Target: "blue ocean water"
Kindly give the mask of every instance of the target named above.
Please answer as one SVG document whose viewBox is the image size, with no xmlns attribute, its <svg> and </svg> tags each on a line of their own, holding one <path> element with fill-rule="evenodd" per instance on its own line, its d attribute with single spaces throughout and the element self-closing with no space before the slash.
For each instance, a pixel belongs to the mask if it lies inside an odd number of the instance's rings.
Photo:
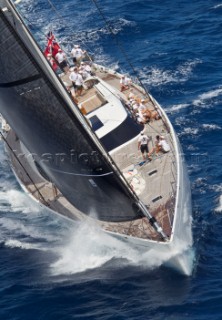
<svg viewBox="0 0 222 320">
<path fill-rule="evenodd" d="M 1 284 L 0 319 L 18 320 L 85 319 L 136 319 L 169 320 L 200 319 L 212 320 L 222 319 L 222 281 L 221 276 L 222 260 L 221 247 L 222 217 L 222 176 L 221 172 L 222 120 L 221 112 L 222 102 L 222 68 L 221 59 L 222 49 L 221 30 L 222 2 L 214 0 L 199 0 L 192 2 L 180 0 L 169 1 L 149 0 L 133 0 L 117 1 L 99 0 L 98 3 L 109 22 L 118 40 L 146 87 L 165 109 L 175 128 L 180 139 L 185 155 L 191 182 L 193 203 L 193 228 L 195 257 L 193 273 L 188 278 L 151 261 L 140 263 L 138 254 L 117 241 L 105 237 L 94 228 L 85 225 L 76 227 L 63 219 L 47 212 L 25 195 L 18 185 L 11 171 L 1 142 L 0 147 L 0 278 Z M 91 0 L 36 1 L 27 0 L 19 2 L 18 6 L 37 40 L 44 47 L 46 33 L 51 27 L 67 52 L 76 41 L 93 53 L 96 61 L 117 69 L 122 72 L 132 72 L 126 58 L 116 45 Z"/>
</svg>

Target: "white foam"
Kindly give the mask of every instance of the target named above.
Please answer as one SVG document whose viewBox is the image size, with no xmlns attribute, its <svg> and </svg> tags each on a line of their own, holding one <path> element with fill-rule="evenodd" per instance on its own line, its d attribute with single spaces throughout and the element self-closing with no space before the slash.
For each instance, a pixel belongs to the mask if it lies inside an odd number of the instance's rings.
<svg viewBox="0 0 222 320">
<path fill-rule="evenodd" d="M 187 145 L 186 149 L 190 151 L 195 151 L 200 149 L 195 145 L 191 144 L 189 145 Z"/>
<path fill-rule="evenodd" d="M 121 258 L 124 253 L 125 249 L 122 243 L 106 234 L 102 233 L 102 231 L 95 226 L 90 225 L 83 223 L 79 228 L 75 230 L 70 230 L 74 235 L 70 236 L 66 245 L 55 251 L 59 254 L 58 260 L 51 265 L 53 274 L 69 274 L 81 272 L 90 269 L 98 268 L 108 261 L 115 257 Z"/>
<path fill-rule="evenodd" d="M 120 18 L 113 24 L 112 31 L 116 34 L 122 31 L 125 26 L 135 27 L 136 25 L 135 21 L 131 21 L 123 18 Z"/>
<path fill-rule="evenodd" d="M 219 200 L 218 206 L 215 208 L 216 213 L 217 212 L 222 212 L 222 195 L 220 195 Z"/>
<path fill-rule="evenodd" d="M 198 96 L 198 98 L 193 101 L 193 105 L 198 106 L 202 106 L 207 101 L 211 99 L 221 95 L 222 94 L 222 90 L 221 88 L 217 88 L 219 89 L 212 90 L 208 92 L 202 94 Z"/>
<path fill-rule="evenodd" d="M 222 6 L 222 4 L 218 4 L 214 6 L 213 9 L 221 8 Z"/>
<path fill-rule="evenodd" d="M 215 184 L 213 185 L 209 185 L 208 187 L 209 189 L 214 191 L 217 192 L 222 192 L 222 184 Z"/>
<path fill-rule="evenodd" d="M 67 243 L 63 246 L 56 250 L 58 257 L 57 261 L 51 265 L 51 270 L 53 275 L 68 274 L 72 274 L 82 272 L 87 270 L 101 267 L 106 263 L 112 263 L 112 261 L 118 259 L 118 267 L 122 267 L 126 265 L 142 266 L 148 270 L 158 267 L 175 256 L 179 255 L 183 256 L 183 253 L 191 243 L 185 243 L 178 241 L 177 246 L 172 247 L 170 250 L 160 249 L 158 250 L 154 249 L 144 252 L 144 249 L 141 250 L 134 248 L 128 243 L 115 238 L 103 232 L 97 227 L 84 223 L 77 229 L 69 231 L 74 234 L 67 239 Z"/>
<path fill-rule="evenodd" d="M 180 111 L 182 109 L 184 109 L 188 107 L 190 105 L 188 104 L 180 104 L 178 105 L 174 105 L 166 110 L 167 112 L 171 112 Z"/>
<path fill-rule="evenodd" d="M 170 83 L 182 83 L 188 80 L 188 79 L 192 73 L 194 67 L 201 62 L 199 59 L 196 59 L 192 61 L 188 61 L 183 64 L 179 65 L 176 70 L 173 71 L 169 70 L 162 70 L 158 68 L 154 67 L 150 68 L 143 68 L 140 72 L 140 77 L 143 78 L 143 82 L 149 85 L 157 86 L 164 85 Z"/>
<path fill-rule="evenodd" d="M 189 136 L 197 135 L 199 133 L 199 129 L 198 128 L 194 128 L 188 127 L 186 129 L 185 127 L 182 133 L 180 133 L 180 137 L 182 135 L 191 135 Z"/>
<path fill-rule="evenodd" d="M 26 242 L 22 242 L 18 240 L 13 239 L 10 239 L 6 240 L 4 244 L 6 247 L 13 248 L 18 248 L 27 250 L 34 249 L 39 250 L 38 246 L 35 244 L 28 243 Z"/>
<path fill-rule="evenodd" d="M 213 124 L 204 124 L 202 125 L 203 129 L 205 129 L 207 131 L 221 130 L 222 129 L 219 125 Z"/>
<path fill-rule="evenodd" d="M 48 242 L 52 241 L 53 245 L 49 247 L 48 245 L 41 245 L 34 243 L 26 242 L 15 239 L 4 240 L 6 246 L 12 248 L 50 250 L 58 256 L 57 260 L 51 266 L 52 275 L 71 274 L 82 272 L 86 270 L 98 268 L 102 266 L 106 263 L 112 263 L 113 259 L 118 259 L 118 267 L 124 267 L 126 264 L 131 265 L 141 266 L 148 269 L 152 269 L 161 265 L 176 255 L 181 254 L 185 249 L 184 244 L 180 244 L 173 248 L 167 252 L 153 249 L 149 251 L 142 253 L 137 249 L 133 248 L 129 243 L 125 243 L 105 233 L 95 225 L 84 223 L 77 227 L 70 227 L 69 232 L 70 236 L 64 235 L 65 233 L 60 230 L 60 237 L 49 232 L 47 228 L 43 228 L 43 224 L 35 226 L 35 224 L 29 225 L 25 224 L 23 220 L 14 218 L 10 218 L 6 216 L 0 219 L 0 223 L 2 231 L 7 230 L 7 235 L 13 233 L 14 238 L 24 236 L 29 239 L 44 240 Z M 21 191 L 11 190 L 10 191 L 1 193 L 0 199 L 9 202 L 12 207 L 12 211 L 17 212 L 22 211 L 29 213 L 28 216 L 33 218 L 32 209 L 26 196 L 23 199 Z M 58 246 L 59 237 L 65 243 Z M 28 206 L 29 209 L 23 210 L 23 206 Z M 33 204 L 32 199 L 30 204 Z"/>
<path fill-rule="evenodd" d="M 14 212 L 20 212 L 25 213 L 34 212 L 36 213 L 40 211 L 40 206 L 27 195 L 23 192 L 21 192 L 17 190 L 11 189 L 13 190 L 1 191 L 0 192 L 0 203 L 3 202 L 7 202 L 10 207 L 10 210 Z"/>
<path fill-rule="evenodd" d="M 154 67 L 149 70 L 146 68 L 142 70 L 140 70 L 140 77 L 143 78 L 143 83 L 149 85 L 157 86 L 166 84 L 170 82 L 177 82 L 177 80 L 174 75 L 171 71 L 163 70 Z"/>
<path fill-rule="evenodd" d="M 38 227 L 27 225 L 22 221 L 9 218 L 5 217 L 3 217 L 0 220 L 0 224 L 2 229 L 3 228 L 7 230 L 8 232 L 13 233 L 14 236 L 24 236 L 35 239 L 44 239 L 48 241 L 53 240 L 54 240 L 54 237 L 50 236 L 47 232 L 43 232 L 43 230 L 38 228 Z M 30 215 L 32 214 L 31 212 Z"/>
<path fill-rule="evenodd" d="M 1 191 L 0 194 L 0 209 L 2 213 L 5 211 L 6 215 L 1 215 L 0 220 L 1 231 L 7 232 L 7 235 L 13 233 L 14 236 L 20 237 L 21 235 L 27 237 L 31 239 L 43 240 L 49 242 L 54 242 L 58 240 L 57 235 L 50 234 L 48 230 L 42 227 L 42 217 L 45 216 L 41 207 L 34 201 L 28 196 L 22 192 L 15 190 L 9 190 L 5 192 Z M 54 222 L 56 217 L 57 220 L 57 216 L 54 216 L 53 219 Z M 44 223 L 47 221 L 44 219 Z M 34 225 L 36 222 L 37 226 Z M 7 214 L 10 213 L 10 216 Z"/>
</svg>

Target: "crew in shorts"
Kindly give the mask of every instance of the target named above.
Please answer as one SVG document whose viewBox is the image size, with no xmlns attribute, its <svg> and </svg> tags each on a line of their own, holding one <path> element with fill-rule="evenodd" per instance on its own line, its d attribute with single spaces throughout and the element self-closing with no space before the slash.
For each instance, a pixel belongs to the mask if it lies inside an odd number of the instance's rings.
<svg viewBox="0 0 222 320">
<path fill-rule="evenodd" d="M 142 156 L 145 161 L 146 158 L 146 154 L 147 156 L 149 152 L 148 151 L 148 143 L 149 139 L 147 135 L 145 135 L 143 131 L 140 134 L 140 136 L 138 140 L 138 150 L 140 150 L 142 154 Z M 152 158 L 147 157 L 150 159 Z"/>
</svg>

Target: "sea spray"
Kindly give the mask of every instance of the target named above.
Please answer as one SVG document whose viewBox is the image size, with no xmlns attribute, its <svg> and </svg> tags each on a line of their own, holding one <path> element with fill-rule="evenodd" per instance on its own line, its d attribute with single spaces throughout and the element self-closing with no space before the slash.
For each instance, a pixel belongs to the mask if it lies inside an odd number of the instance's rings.
<svg viewBox="0 0 222 320">
<path fill-rule="evenodd" d="M 37 244 L 30 243 L 17 240 L 13 239 L 9 239 L 5 241 L 4 246 L 11 248 L 17 248 L 27 250 L 39 250 L 44 251 L 47 249 L 38 246 Z"/>
<path fill-rule="evenodd" d="M 4 191 L 0 191 L 0 205 L 1 207 L 1 203 L 7 201 L 7 204 L 13 212 L 20 212 L 24 213 L 33 212 L 37 213 L 42 210 L 41 209 L 40 205 L 36 203 L 29 197 L 23 192 L 13 189 L 9 189 L 11 190 Z"/>
<path fill-rule="evenodd" d="M 130 265 L 144 268 L 148 271 L 164 264 L 172 265 L 179 268 L 171 263 L 173 261 L 183 265 L 184 273 L 189 274 L 191 269 L 189 265 L 186 252 L 188 245 L 179 241 L 174 244 L 170 250 L 160 249 L 156 250 L 154 247 L 150 249 L 145 249 L 139 246 L 135 247 L 130 241 L 125 242 L 104 232 L 92 218 L 96 219 L 96 214 L 92 211 L 90 219 L 79 224 L 72 223 L 68 225 L 64 221 L 65 231 L 56 226 L 56 222 L 64 220 L 47 211 L 43 212 L 42 208 L 25 194 L 17 190 L 13 189 L 0 192 L 0 204 L 4 204 L 2 209 L 16 213 L 16 216 L 1 216 L 0 223 L 2 231 L 7 230 L 7 234 L 2 234 L 2 238 L 4 245 L 10 248 L 29 249 L 34 249 L 51 252 L 55 257 L 55 261 L 50 265 L 50 269 L 53 275 L 68 274 L 73 274 L 100 267 L 107 263 L 115 268 L 123 268 Z M 46 225 L 42 220 L 43 217 L 48 217 Z M 55 222 L 52 227 L 50 224 L 51 219 Z M 114 260 L 119 262 L 113 264 Z"/>
<path fill-rule="evenodd" d="M 53 275 L 54 274 L 69 274 L 81 272 L 85 271 L 85 270 L 97 268 L 101 266 L 114 258 L 121 258 L 125 257 L 129 254 L 128 250 L 129 248 L 125 244 L 118 240 L 105 233 L 96 225 L 91 223 L 90 225 L 85 222 L 76 227 L 70 230 L 70 236 L 66 239 L 66 244 L 57 250 L 58 256 L 58 260 L 51 265 Z"/>
<path fill-rule="evenodd" d="M 114 266 L 114 269 L 124 267 L 131 265 L 141 267 L 148 271 L 158 267 L 164 264 L 168 264 L 181 271 L 181 265 L 185 275 L 190 275 L 192 271 L 192 262 L 193 258 L 190 255 L 187 260 L 187 256 L 190 246 L 190 239 L 187 239 L 187 243 L 178 240 L 178 242 L 167 249 L 164 245 L 162 249 L 150 248 L 145 249 L 143 246 L 133 246 L 131 242 L 125 242 L 102 231 L 96 224 L 84 222 L 77 226 L 69 230 L 70 234 L 64 239 L 65 243 L 55 250 L 58 257 L 56 261 L 51 264 L 51 270 L 53 275 L 72 274 L 83 272 L 87 270 L 101 267 L 105 264 L 114 260 L 118 260 L 118 264 Z M 172 263 L 172 262 L 176 256 L 176 265 Z"/>
</svg>

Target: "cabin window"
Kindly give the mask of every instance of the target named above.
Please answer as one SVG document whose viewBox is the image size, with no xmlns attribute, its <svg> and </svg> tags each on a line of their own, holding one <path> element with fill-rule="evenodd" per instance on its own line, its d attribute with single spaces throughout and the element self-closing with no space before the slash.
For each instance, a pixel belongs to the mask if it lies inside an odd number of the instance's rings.
<svg viewBox="0 0 222 320">
<path fill-rule="evenodd" d="M 95 115 L 90 118 L 89 119 L 90 122 L 92 126 L 92 129 L 95 131 L 99 129 L 104 126 L 104 125 L 100 119 Z"/>
</svg>

